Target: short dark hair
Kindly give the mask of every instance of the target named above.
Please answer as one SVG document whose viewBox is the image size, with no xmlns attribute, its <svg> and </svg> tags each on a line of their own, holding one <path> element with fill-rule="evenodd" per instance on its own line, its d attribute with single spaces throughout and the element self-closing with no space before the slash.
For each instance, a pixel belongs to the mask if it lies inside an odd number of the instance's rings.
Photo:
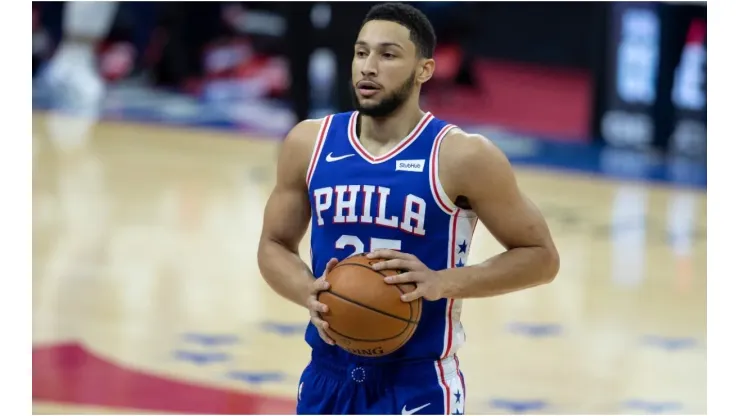
<svg viewBox="0 0 740 416">
<path fill-rule="evenodd" d="M 363 27 L 367 22 L 374 20 L 391 21 L 399 24 L 410 30 L 410 39 L 415 45 L 417 49 L 417 54 L 425 58 L 432 58 L 436 45 L 436 36 L 433 26 L 426 16 L 419 10 L 409 5 L 402 3 L 384 3 L 373 6 L 367 14 L 362 24 Z"/>
</svg>

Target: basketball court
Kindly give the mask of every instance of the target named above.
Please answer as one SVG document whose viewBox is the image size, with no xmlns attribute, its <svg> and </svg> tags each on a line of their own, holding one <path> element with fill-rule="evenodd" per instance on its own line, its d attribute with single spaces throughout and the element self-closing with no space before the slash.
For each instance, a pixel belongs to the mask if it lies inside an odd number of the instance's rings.
<svg viewBox="0 0 740 416">
<path fill-rule="evenodd" d="M 278 140 L 233 132 L 120 122 L 102 122 L 91 129 L 91 140 L 85 150 L 60 154 L 53 150 L 48 132 L 49 114 L 34 114 L 33 271 L 34 413 L 293 413 L 298 379 L 310 355 L 303 338 L 308 312 L 275 295 L 259 275 L 256 257 L 263 207 L 272 187 Z M 468 338 L 459 355 L 467 386 L 467 414 L 558 413 L 706 413 L 706 191 L 642 182 L 628 182 L 530 167 L 518 167 L 520 186 L 545 213 L 562 257 L 560 275 L 551 285 L 497 298 L 465 301 L 461 318 Z M 469 260 L 474 263 L 503 250 L 482 226 L 476 229 Z M 308 253 L 307 237 L 301 249 L 305 259 Z"/>
</svg>

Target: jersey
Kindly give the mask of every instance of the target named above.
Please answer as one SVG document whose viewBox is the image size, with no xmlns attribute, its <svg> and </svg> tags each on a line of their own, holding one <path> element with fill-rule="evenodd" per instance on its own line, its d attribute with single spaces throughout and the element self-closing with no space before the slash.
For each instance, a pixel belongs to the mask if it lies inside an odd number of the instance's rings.
<svg viewBox="0 0 740 416">
<path fill-rule="evenodd" d="M 363 147 L 357 135 L 358 111 L 326 116 L 322 121 L 310 161 L 306 178 L 311 208 L 311 265 L 315 278 L 321 277 L 329 260 L 334 257 L 341 260 L 351 255 L 381 248 L 395 249 L 414 255 L 433 271 L 465 266 L 477 217 L 472 211 L 456 207 L 442 188 L 439 177 L 439 149 L 446 135 L 455 126 L 426 113 L 408 136 L 384 155 L 374 156 Z M 328 355 L 341 362 L 361 363 L 430 360 L 439 360 L 454 355 L 466 339 L 460 319 L 462 300 L 442 299 L 434 302 L 423 299 L 422 315 L 414 336 L 402 347 L 393 353 L 380 357 L 360 357 L 324 343 L 313 325 L 308 325 L 305 336 L 315 355 Z"/>
</svg>

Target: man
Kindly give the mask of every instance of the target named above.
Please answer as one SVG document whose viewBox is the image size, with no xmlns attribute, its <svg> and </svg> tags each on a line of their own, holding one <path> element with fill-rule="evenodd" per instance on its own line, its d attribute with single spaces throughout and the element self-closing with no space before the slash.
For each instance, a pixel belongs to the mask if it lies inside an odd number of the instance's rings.
<svg viewBox="0 0 740 416">
<path fill-rule="evenodd" d="M 460 320 L 461 299 L 494 296 L 551 282 L 559 269 L 559 258 L 544 219 L 534 205 L 520 193 L 507 158 L 489 141 L 440 120 L 419 109 L 420 87 L 433 76 L 435 34 L 424 14 L 406 4 L 381 4 L 370 10 L 356 40 L 352 68 L 352 93 L 357 111 L 299 123 L 286 137 L 278 160 L 276 185 L 266 207 L 258 259 L 264 279 L 277 293 L 309 309 L 312 324 L 307 327 L 306 340 L 312 348 L 312 358 L 298 382 L 298 414 L 461 414 L 464 410 L 465 384 L 455 353 L 465 340 Z M 318 314 L 329 310 L 315 298 L 317 292 L 329 288 L 324 276 L 343 258 L 362 251 L 382 260 L 376 269 L 403 269 L 409 272 L 385 280 L 390 284 L 414 281 L 418 289 L 401 297 L 404 302 L 424 297 L 423 313 L 416 334 L 398 351 L 380 358 L 362 358 L 341 350 L 325 332 L 329 325 Z M 477 265 L 465 266 L 471 238 L 478 218 L 508 250 Z M 311 221 L 311 268 L 298 256 L 298 245 Z"/>
</svg>

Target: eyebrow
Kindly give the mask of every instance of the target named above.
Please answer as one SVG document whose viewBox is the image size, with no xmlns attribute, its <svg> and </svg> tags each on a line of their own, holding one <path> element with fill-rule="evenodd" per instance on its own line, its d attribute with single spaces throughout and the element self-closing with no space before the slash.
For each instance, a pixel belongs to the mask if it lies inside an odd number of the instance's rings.
<svg viewBox="0 0 740 416">
<path fill-rule="evenodd" d="M 399 48 L 403 50 L 404 49 L 400 44 L 393 42 L 382 42 L 378 44 L 378 45 L 382 47 L 394 46 Z M 354 45 L 361 46 L 369 46 L 368 42 L 362 41 L 357 41 Z"/>
</svg>

